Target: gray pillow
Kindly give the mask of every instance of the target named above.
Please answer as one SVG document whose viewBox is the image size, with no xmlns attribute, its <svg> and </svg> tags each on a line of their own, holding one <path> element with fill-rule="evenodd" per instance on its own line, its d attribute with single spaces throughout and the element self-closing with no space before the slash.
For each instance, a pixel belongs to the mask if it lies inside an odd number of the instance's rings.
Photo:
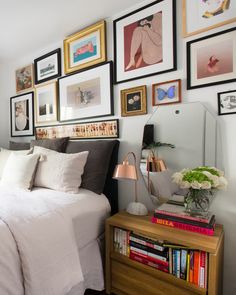
<svg viewBox="0 0 236 295">
<path fill-rule="evenodd" d="M 84 151 L 89 151 L 89 153 L 82 177 L 82 182 L 81 187 L 92 191 L 100 195 L 103 192 L 110 161 L 111 156 L 113 149 L 117 142 L 117 140 L 99 140 L 97 141 L 69 141 L 66 149 L 66 153 L 76 153 Z"/>
<path fill-rule="evenodd" d="M 9 144 L 9 149 L 12 150 L 29 150 L 30 148 L 30 142 L 18 142 L 10 141 Z"/>
<path fill-rule="evenodd" d="M 38 146 L 53 150 L 59 152 L 65 152 L 69 139 L 69 137 L 65 137 L 63 138 L 48 139 L 32 140 L 30 146 L 31 147 Z"/>
</svg>

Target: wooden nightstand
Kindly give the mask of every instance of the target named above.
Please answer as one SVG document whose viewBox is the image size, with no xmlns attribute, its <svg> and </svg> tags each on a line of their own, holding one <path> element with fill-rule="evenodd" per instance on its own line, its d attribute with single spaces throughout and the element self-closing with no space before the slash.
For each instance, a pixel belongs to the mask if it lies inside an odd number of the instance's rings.
<svg viewBox="0 0 236 295">
<path fill-rule="evenodd" d="M 150 216 L 137 216 L 131 215 L 125 212 L 121 212 L 107 219 L 106 224 L 106 292 L 109 294 L 114 293 L 118 295 L 173 295 L 193 295 L 197 294 L 220 295 L 222 290 L 222 276 L 223 246 L 224 235 L 222 225 L 217 225 L 215 231 L 214 236 L 208 236 L 168 227 L 151 223 Z M 168 273 L 163 272 L 151 267 L 132 260 L 128 257 L 114 251 L 114 229 L 115 227 L 129 231 L 134 231 L 149 237 L 187 246 L 190 248 L 208 252 L 209 256 L 208 264 L 207 289 L 198 287 L 198 286 L 176 277 Z"/>
</svg>

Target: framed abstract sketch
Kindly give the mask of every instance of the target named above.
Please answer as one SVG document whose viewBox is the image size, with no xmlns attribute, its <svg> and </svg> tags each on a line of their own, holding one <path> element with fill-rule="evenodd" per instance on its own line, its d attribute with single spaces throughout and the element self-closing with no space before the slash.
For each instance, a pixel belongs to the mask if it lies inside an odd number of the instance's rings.
<svg viewBox="0 0 236 295">
<path fill-rule="evenodd" d="M 59 48 L 42 56 L 34 60 L 35 74 L 35 83 L 37 84 L 45 82 L 49 80 L 54 79 L 60 76 L 61 76 L 61 49 Z"/>
<path fill-rule="evenodd" d="M 54 122 L 57 121 L 57 82 L 56 81 L 49 83 L 40 85 L 35 88 L 35 108 L 36 124 L 46 123 L 50 122 Z"/>
<path fill-rule="evenodd" d="M 171 0 L 159 0 L 119 18 L 114 21 L 114 49 L 115 71 L 115 83 L 119 83 L 152 75 L 160 74 L 170 71 L 176 70 L 176 50 L 175 13 L 176 15 L 175 1 Z"/>
<path fill-rule="evenodd" d="M 88 27 L 68 37 L 64 41 L 64 68 L 66 74 L 100 63 L 106 61 L 106 24 L 104 20 L 103 20 Z"/>
<path fill-rule="evenodd" d="M 227 91 L 218 93 L 218 115 L 225 115 L 232 114 L 236 114 L 236 90 L 230 90 L 232 91 Z"/>
<path fill-rule="evenodd" d="M 154 106 L 168 104 L 177 103 L 181 102 L 181 81 L 179 78 L 178 80 L 174 80 L 165 82 L 157 83 L 152 85 L 152 105 Z"/>
<path fill-rule="evenodd" d="M 34 85 L 33 74 L 33 66 L 31 63 L 30 65 L 17 69 L 15 73 L 16 79 L 16 92 L 18 93 L 24 91 L 28 91 L 32 89 Z"/>
<path fill-rule="evenodd" d="M 13 137 L 24 136 L 33 136 L 34 134 L 34 122 L 33 101 L 34 95 L 33 91 L 28 93 L 22 94 L 17 96 L 11 97 L 10 102 L 11 127 L 11 136 Z"/>
<path fill-rule="evenodd" d="M 121 116 L 131 116 L 142 115 L 147 113 L 147 102 L 146 85 L 142 86 L 121 90 Z"/>
<path fill-rule="evenodd" d="M 182 0 L 182 32 L 184 37 L 186 37 L 201 33 L 217 27 L 231 23 L 236 21 L 236 0 L 202 0 L 194 1 Z"/>
<path fill-rule="evenodd" d="M 187 89 L 192 89 L 196 88 L 209 86 L 236 81 L 236 60 L 235 56 L 236 48 L 236 27 L 228 30 L 221 32 L 188 42 L 187 43 Z"/>
<path fill-rule="evenodd" d="M 104 116 L 113 115 L 113 99 L 112 76 L 112 62 L 107 62 L 107 63 L 85 70 L 79 72 L 75 74 L 63 77 L 59 79 L 59 113 L 60 121 L 67 121 Z"/>
</svg>

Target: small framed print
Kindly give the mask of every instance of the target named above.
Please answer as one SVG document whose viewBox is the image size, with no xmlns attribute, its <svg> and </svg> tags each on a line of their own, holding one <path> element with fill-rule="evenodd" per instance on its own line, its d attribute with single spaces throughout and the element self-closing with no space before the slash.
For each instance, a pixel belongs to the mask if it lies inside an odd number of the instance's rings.
<svg viewBox="0 0 236 295">
<path fill-rule="evenodd" d="M 236 90 L 232 90 L 230 91 L 222 92 L 218 93 L 218 115 L 225 115 L 232 114 L 236 114 Z"/>
<path fill-rule="evenodd" d="M 66 74 L 101 63 L 106 61 L 106 24 L 104 20 L 102 20 L 68 37 L 64 41 L 64 68 Z"/>
<path fill-rule="evenodd" d="M 61 76 L 61 49 L 59 48 L 42 56 L 34 60 L 35 76 L 35 84 L 37 84 L 45 82 L 49 80 L 54 79 L 60 76 Z"/>
<path fill-rule="evenodd" d="M 147 113 L 147 103 L 146 86 L 144 85 L 145 86 L 141 86 L 123 90 L 121 90 L 121 116 L 131 116 L 142 115 Z"/>
<path fill-rule="evenodd" d="M 174 80 L 165 82 L 157 83 L 152 85 L 152 104 L 153 106 L 177 103 L 181 102 L 181 81 L 179 78 L 178 80 Z"/>
<path fill-rule="evenodd" d="M 40 85 L 35 88 L 35 104 L 36 124 L 38 125 L 44 123 L 53 122 L 57 121 L 57 82 L 56 81 L 49 83 Z"/>
<path fill-rule="evenodd" d="M 17 69 L 15 73 L 16 79 L 16 92 L 19 93 L 23 91 L 28 91 L 32 89 L 34 85 L 33 72 L 33 66 L 31 63 L 30 65 Z"/>
<path fill-rule="evenodd" d="M 22 94 L 17 96 L 11 97 L 10 102 L 11 127 L 11 136 L 13 137 L 24 136 L 33 136 L 34 134 L 34 123 L 33 102 L 34 95 L 33 91 L 28 93 Z"/>
</svg>

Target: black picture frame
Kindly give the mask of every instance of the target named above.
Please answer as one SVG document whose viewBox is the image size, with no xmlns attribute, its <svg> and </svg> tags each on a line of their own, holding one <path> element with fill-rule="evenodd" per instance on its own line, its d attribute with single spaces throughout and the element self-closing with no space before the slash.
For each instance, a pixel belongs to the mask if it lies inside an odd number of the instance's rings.
<svg viewBox="0 0 236 295">
<path fill-rule="evenodd" d="M 35 84 L 38 84 L 43 83 L 52 79 L 53 79 L 57 78 L 61 76 L 61 49 L 59 48 L 57 49 L 52 51 L 34 60 L 34 72 Z M 49 73 L 47 74 L 43 73 L 44 76 L 45 74 L 45 78 L 39 76 L 40 64 L 41 63 L 45 62 L 44 63 L 50 62 L 48 63 L 47 67 L 55 67 L 55 69 L 53 72 L 53 68 L 51 70 L 51 74 L 50 72 L 50 68 L 49 69 Z M 50 63 L 54 58 L 54 61 L 55 65 L 51 64 Z M 52 56 L 56 55 L 55 56 L 55 57 Z M 51 56 L 51 61 L 50 59 Z"/>
<path fill-rule="evenodd" d="M 157 0 L 132 12 L 125 15 L 113 21 L 114 45 L 114 84 L 122 83 L 150 76 L 155 75 L 166 73 L 177 69 L 177 59 L 176 36 L 176 1 L 172 0 Z M 137 63 L 130 68 L 133 72 L 127 74 L 126 70 L 127 70 L 125 43 L 125 37 L 124 28 L 130 25 L 128 18 L 130 17 L 134 18 L 135 14 L 137 19 L 134 22 L 130 20 L 132 25 L 136 23 L 137 27 L 142 18 L 138 15 L 146 10 L 147 16 L 146 18 L 151 16 L 150 11 L 153 7 L 153 14 L 157 15 L 158 12 L 162 12 L 161 8 L 165 11 L 169 13 L 168 17 L 162 16 L 162 20 L 165 26 L 169 26 L 170 33 L 164 44 L 162 43 L 162 60 L 151 64 L 148 64 L 143 61 L 141 62 L 146 64 L 138 68 L 136 67 Z M 122 27 L 122 23 L 127 19 L 127 24 Z M 166 51 L 170 51 L 170 53 L 167 57 L 167 53 L 163 54 L 163 52 L 168 52 Z M 127 38 L 128 42 L 132 42 L 131 38 Z M 167 4 L 167 10 L 162 8 Z M 139 47 L 139 50 L 136 51 L 136 56 L 139 51 L 141 47 Z M 142 61 L 142 53 L 140 53 L 140 57 Z M 121 26 L 120 30 L 117 26 Z M 124 45 L 120 45 L 123 41 Z M 161 31 L 164 31 L 163 26 Z M 122 55 L 125 58 L 121 58 Z M 120 76 L 124 76 L 121 79 Z M 149 28 L 152 26 L 150 24 Z M 163 39 L 162 37 L 161 43 Z M 134 29 L 132 35 L 133 35 Z"/>
<path fill-rule="evenodd" d="M 224 64 L 224 58 L 228 58 L 229 54 L 225 51 L 229 49 L 233 60 L 236 49 L 235 42 L 236 44 L 236 28 L 232 28 L 227 30 L 206 36 L 190 41 L 186 43 L 186 51 L 187 61 L 186 65 L 187 69 L 187 90 L 193 89 L 212 86 L 226 83 L 230 83 L 236 81 L 236 68 L 234 68 L 234 63 L 232 59 L 232 67 L 233 69 L 231 74 L 232 78 L 228 78 L 224 79 L 225 73 L 220 74 L 218 73 L 214 75 L 210 76 L 210 72 L 208 77 L 203 75 L 206 75 L 206 71 L 209 71 L 207 68 L 216 63 L 217 66 L 219 63 Z M 200 70 L 193 68 L 192 63 L 197 64 L 196 44 L 198 44 L 198 49 L 200 53 L 201 48 L 203 52 L 204 49 L 206 53 L 205 55 L 209 52 L 208 56 L 204 56 L 203 53 L 197 55 L 202 57 L 208 60 L 204 62 L 204 68 L 205 73 L 201 76 L 205 77 L 198 80 L 198 76 L 200 76 Z M 216 52 L 219 52 L 219 41 L 227 49 L 223 52 L 221 49 L 222 52 L 219 58 L 217 54 L 213 54 Z M 220 41 L 220 36 L 225 37 L 229 33 L 228 40 L 224 38 Z M 227 46 L 226 41 L 230 43 L 232 40 L 232 46 Z M 202 48 L 199 47 L 199 42 L 202 42 Z M 192 52 L 195 52 L 194 58 Z M 216 42 L 218 38 L 218 44 L 217 42 Z M 193 78 L 196 76 L 197 78 Z"/>
<path fill-rule="evenodd" d="M 236 89 L 234 90 L 226 91 L 217 93 L 218 99 L 218 115 L 227 115 L 236 114 Z M 231 111 L 231 109 L 234 109 L 234 111 Z"/>
</svg>

